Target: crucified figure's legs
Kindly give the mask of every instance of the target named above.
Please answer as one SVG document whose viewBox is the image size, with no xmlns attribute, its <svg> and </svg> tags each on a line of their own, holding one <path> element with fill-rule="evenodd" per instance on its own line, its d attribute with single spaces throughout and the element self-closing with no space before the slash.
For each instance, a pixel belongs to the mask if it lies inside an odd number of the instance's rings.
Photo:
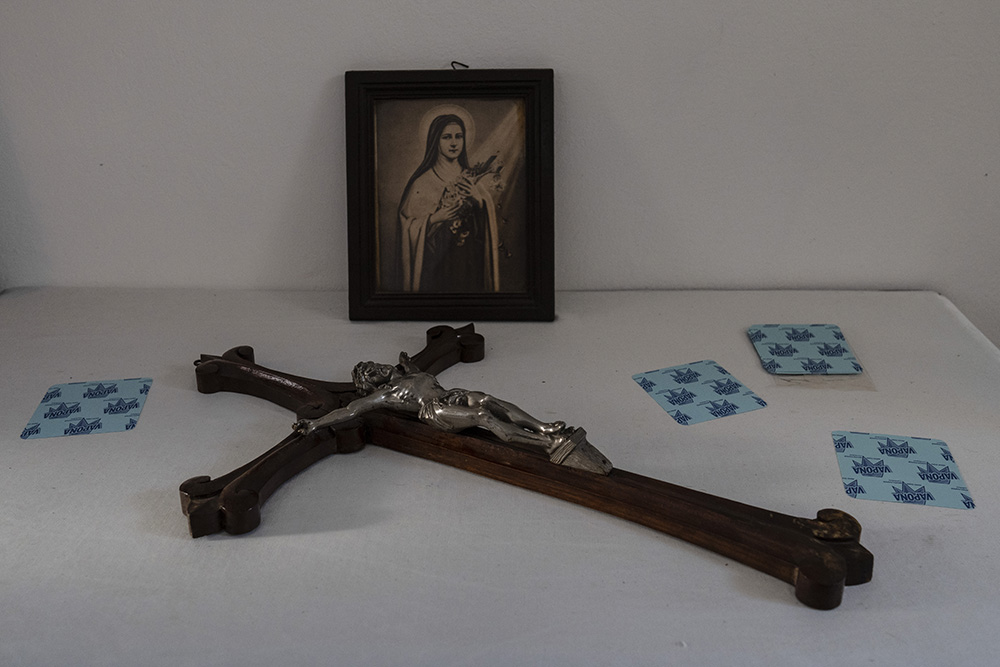
<svg viewBox="0 0 1000 667">
<path fill-rule="evenodd" d="M 565 431 L 566 423 L 561 421 L 551 422 L 542 422 L 515 405 L 482 392 L 470 391 L 467 396 L 467 404 L 471 407 L 481 408 L 502 422 L 507 422 L 532 432 L 548 435 L 553 435 Z"/>
<path fill-rule="evenodd" d="M 504 442 L 521 445 L 544 452 L 552 462 L 603 474 L 610 472 L 612 465 L 602 454 L 586 441 L 586 432 L 580 428 L 568 427 L 562 422 L 541 422 L 514 405 L 480 392 L 469 392 L 462 390 L 454 390 L 441 399 L 436 399 L 423 404 L 418 415 L 421 421 L 444 431 L 455 432 L 474 427 L 488 430 Z"/>
<path fill-rule="evenodd" d="M 540 421 L 514 405 L 480 392 L 463 392 L 459 395 L 453 394 L 448 401 L 435 400 L 425 403 L 419 414 L 420 420 L 441 429 L 454 432 L 474 427 L 486 429 L 505 442 L 526 445 L 539 448 L 549 455 L 565 442 L 564 432 L 567 426 L 561 422 L 548 423 Z"/>
</svg>

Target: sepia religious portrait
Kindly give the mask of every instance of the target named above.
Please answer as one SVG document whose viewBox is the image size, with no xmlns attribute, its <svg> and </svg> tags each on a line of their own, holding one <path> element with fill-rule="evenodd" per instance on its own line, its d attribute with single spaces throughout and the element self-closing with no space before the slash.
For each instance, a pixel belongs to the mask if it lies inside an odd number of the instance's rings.
<svg viewBox="0 0 1000 667">
<path fill-rule="evenodd" d="M 521 100 L 464 100 L 387 100 L 376 103 L 375 128 L 378 161 L 376 165 L 379 289 L 387 291 L 446 293 L 520 292 L 524 290 L 525 234 L 524 113 Z"/>
<path fill-rule="evenodd" d="M 355 319 L 432 319 L 441 317 L 491 319 L 552 319 L 553 208 L 552 203 L 551 70 L 467 70 L 463 71 L 347 72 L 351 317 Z"/>
</svg>

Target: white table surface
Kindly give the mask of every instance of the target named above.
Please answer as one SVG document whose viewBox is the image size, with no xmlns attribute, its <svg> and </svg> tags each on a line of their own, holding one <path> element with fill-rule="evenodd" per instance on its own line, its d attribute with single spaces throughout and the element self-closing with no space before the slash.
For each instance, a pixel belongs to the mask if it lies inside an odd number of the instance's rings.
<svg viewBox="0 0 1000 667">
<path fill-rule="evenodd" d="M 846 589 L 842 605 L 833 611 L 814 611 L 795 601 L 792 586 L 725 558 L 620 519 L 444 466 L 375 447 L 321 461 L 280 488 L 264 506 L 262 526 L 248 535 L 190 538 L 177 486 L 193 475 L 220 476 L 269 448 L 289 432 L 291 412 L 250 396 L 196 392 L 193 359 L 250 344 L 264 366 L 320 379 L 346 380 L 358 360 L 394 361 L 399 351 L 422 349 L 427 322 L 353 323 L 346 320 L 346 293 L 331 292 L 64 289 L 15 289 L 0 296 L 0 595 L 0 665 L 700 665 L 989 664 L 1000 645 L 998 471 L 1000 461 L 1000 352 L 944 298 L 931 292 L 560 292 L 555 323 L 476 323 L 487 340 L 487 359 L 441 373 L 442 385 L 480 389 L 518 403 L 541 417 L 579 424 L 617 467 L 793 515 L 811 517 L 824 506 L 842 508 L 862 522 L 862 542 L 876 557 L 873 582 Z M 851 499 L 843 490 L 831 437 L 835 429 L 939 438 L 947 442 L 978 505 L 972 511 Z M 137 429 L 129 432 L 28 440 L 19 437 L 46 389 L 55 383 L 140 377 L 155 379 Z M 744 330 L 763 322 L 839 324 L 867 372 L 859 380 L 802 385 L 785 383 L 763 371 Z M 686 427 L 678 425 L 634 383 L 633 373 L 712 358 L 770 403 L 767 408 Z"/>
</svg>

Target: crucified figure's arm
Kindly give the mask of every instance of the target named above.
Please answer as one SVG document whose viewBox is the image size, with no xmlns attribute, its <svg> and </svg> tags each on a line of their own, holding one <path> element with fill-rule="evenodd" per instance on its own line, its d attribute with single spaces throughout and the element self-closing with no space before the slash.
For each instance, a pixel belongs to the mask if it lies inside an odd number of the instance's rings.
<svg viewBox="0 0 1000 667">
<path fill-rule="evenodd" d="M 323 427 L 339 425 L 368 412 L 385 406 L 392 392 L 391 388 L 385 388 L 351 401 L 348 405 L 334 410 L 314 420 L 304 419 L 296 421 L 293 425 L 293 429 L 299 433 L 307 435 Z"/>
</svg>

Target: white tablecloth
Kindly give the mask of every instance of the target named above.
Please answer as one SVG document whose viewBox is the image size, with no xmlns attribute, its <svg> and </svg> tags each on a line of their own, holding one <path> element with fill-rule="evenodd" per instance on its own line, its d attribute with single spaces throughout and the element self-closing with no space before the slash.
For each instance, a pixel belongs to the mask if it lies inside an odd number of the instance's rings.
<svg viewBox="0 0 1000 667">
<path fill-rule="evenodd" d="M 325 459 L 288 482 L 264 505 L 262 526 L 248 535 L 190 538 L 177 487 L 193 475 L 219 476 L 262 453 L 290 432 L 291 412 L 251 396 L 197 393 L 192 360 L 242 344 L 254 346 L 259 364 L 309 377 L 346 381 L 355 362 L 366 359 L 394 362 L 400 350 L 421 350 L 428 322 L 352 323 L 346 319 L 346 293 L 328 292 L 68 289 L 15 289 L 0 296 L 0 591 L 0 665 L 701 665 L 988 664 L 999 646 L 997 470 L 1000 465 L 1000 352 L 944 298 L 931 292 L 560 292 L 555 323 L 476 323 L 488 342 L 486 360 L 442 372 L 442 385 L 480 389 L 515 402 L 542 418 L 579 424 L 617 467 L 796 516 L 833 506 L 853 514 L 863 525 L 862 543 L 876 556 L 873 582 L 847 589 L 838 609 L 818 612 L 796 602 L 791 586 L 730 560 L 623 520 L 441 465 L 375 447 Z M 843 489 L 831 438 L 836 429 L 940 438 L 948 443 L 978 506 L 972 511 L 851 499 Z M 129 432 L 23 440 L 20 432 L 52 384 L 151 376 L 152 388 L 137 428 Z M 865 368 L 865 375 L 843 382 L 788 383 L 764 372 L 745 332 L 747 326 L 766 322 L 839 324 Z M 685 427 L 677 424 L 630 379 L 637 372 L 713 358 L 769 403 L 764 409 Z"/>
</svg>

